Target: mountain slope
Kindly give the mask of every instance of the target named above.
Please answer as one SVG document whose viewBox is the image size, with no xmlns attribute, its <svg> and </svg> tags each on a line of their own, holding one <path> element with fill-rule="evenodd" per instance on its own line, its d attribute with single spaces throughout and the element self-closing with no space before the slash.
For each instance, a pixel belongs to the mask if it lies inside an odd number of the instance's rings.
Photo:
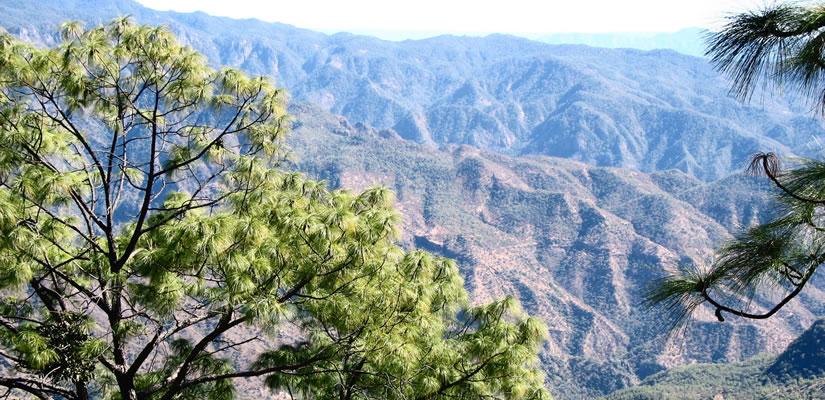
<svg viewBox="0 0 825 400">
<path fill-rule="evenodd" d="M 55 26 L 65 19 L 80 19 L 96 25 L 119 15 L 132 14 L 139 23 L 167 24 L 182 40 L 205 54 L 212 63 L 240 68 L 250 73 L 272 75 L 279 85 L 289 88 L 294 99 L 319 104 L 329 111 L 347 116 L 350 120 L 383 129 L 392 128 L 403 137 L 425 144 L 465 144 L 512 155 L 541 154 L 576 159 L 600 166 L 619 166 L 647 172 L 676 168 L 705 180 L 716 180 L 740 168 L 750 154 L 758 150 L 810 155 L 811 136 L 821 133 L 821 123 L 805 115 L 806 108 L 788 99 L 772 99 L 746 106 L 727 96 L 727 83 L 702 59 L 667 51 L 644 51 L 547 44 L 499 34 L 481 38 L 445 36 L 415 41 L 392 42 L 347 34 L 324 35 L 282 24 L 214 17 L 201 13 L 157 12 L 130 0 L 105 1 L 49 0 L 40 2 L 6 1 L 0 4 L 0 24 L 14 34 L 37 43 L 53 43 Z"/>
<path fill-rule="evenodd" d="M 763 354 L 742 362 L 722 365 L 702 364 L 680 367 L 650 376 L 637 387 L 621 390 L 604 397 L 605 400 L 705 399 L 713 398 L 736 399 L 806 399 L 821 398 L 825 390 L 825 371 L 822 357 L 825 352 L 825 343 L 822 338 L 825 331 L 825 320 L 818 320 L 814 324 L 795 340 L 779 356 Z"/>
<path fill-rule="evenodd" d="M 765 372 L 766 375 L 775 380 L 787 381 L 825 377 L 825 320 L 818 320 L 808 329 L 790 344 L 787 348 Z"/>
<path fill-rule="evenodd" d="M 559 398 L 582 398 L 604 394 L 635 384 L 648 375 L 685 363 L 742 360 L 762 352 L 779 352 L 821 313 L 825 300 L 819 281 L 807 289 L 801 302 L 793 302 L 781 316 L 756 325 L 744 321 L 716 322 L 711 312 L 703 312 L 684 336 L 666 337 L 663 316 L 640 307 L 641 292 L 651 279 L 678 261 L 705 262 L 732 229 L 767 218 L 766 191 L 760 180 L 737 175 L 714 183 L 704 183 L 675 169 L 649 174 L 613 168 L 601 168 L 574 161 L 542 156 L 513 158 L 464 145 L 437 150 L 399 138 L 394 131 L 371 128 L 328 113 L 316 106 L 296 103 L 290 111 L 297 122 L 290 141 L 296 159 L 294 168 L 324 179 L 337 187 L 361 188 L 384 183 L 397 193 L 397 206 L 404 218 L 402 241 L 406 246 L 424 248 L 458 260 L 473 301 L 483 302 L 496 297 L 515 295 L 533 315 L 539 316 L 550 325 L 551 337 L 541 356 L 551 389 Z"/>
</svg>

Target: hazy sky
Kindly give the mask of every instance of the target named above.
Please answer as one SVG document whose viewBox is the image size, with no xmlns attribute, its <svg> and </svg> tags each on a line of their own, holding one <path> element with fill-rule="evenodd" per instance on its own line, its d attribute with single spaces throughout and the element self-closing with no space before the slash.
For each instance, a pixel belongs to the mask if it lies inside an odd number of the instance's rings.
<svg viewBox="0 0 825 400">
<path fill-rule="evenodd" d="M 672 32 L 688 27 L 710 27 L 721 20 L 726 13 L 758 8 L 764 1 L 752 0 L 404 0 L 195 0 L 138 0 L 141 4 L 160 10 L 192 11 L 200 10 L 210 14 L 241 18 L 255 18 L 286 23 L 304 28 L 327 31 L 368 30 L 439 31 L 485 33 L 499 32 L 506 33 L 594 32 Z"/>
</svg>

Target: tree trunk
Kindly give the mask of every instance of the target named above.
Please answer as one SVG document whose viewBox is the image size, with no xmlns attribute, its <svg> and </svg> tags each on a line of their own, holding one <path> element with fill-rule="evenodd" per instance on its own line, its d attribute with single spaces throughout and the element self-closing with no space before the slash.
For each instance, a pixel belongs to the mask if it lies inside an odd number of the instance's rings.
<svg viewBox="0 0 825 400">
<path fill-rule="evenodd" d="M 88 400 L 89 398 L 88 389 L 85 382 L 78 381 L 74 381 L 75 390 L 76 396 L 78 400 Z"/>
<path fill-rule="evenodd" d="M 117 374 L 116 378 L 117 380 L 121 395 L 122 400 L 137 400 L 137 394 L 134 385 L 134 379 L 131 377 L 125 375 L 127 374 Z"/>
</svg>

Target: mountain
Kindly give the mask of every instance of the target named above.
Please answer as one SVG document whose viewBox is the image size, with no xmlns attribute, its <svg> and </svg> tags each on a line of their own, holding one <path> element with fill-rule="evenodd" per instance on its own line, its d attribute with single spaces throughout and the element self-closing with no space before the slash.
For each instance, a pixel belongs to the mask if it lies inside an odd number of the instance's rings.
<svg viewBox="0 0 825 400">
<path fill-rule="evenodd" d="M 184 42 L 204 53 L 213 64 L 237 67 L 250 73 L 272 75 L 278 84 L 289 89 L 294 100 L 317 104 L 350 120 L 383 129 L 392 129 L 405 138 L 436 147 L 441 144 L 465 144 L 510 155 L 540 154 L 575 159 L 595 165 L 621 167 L 650 172 L 675 168 L 710 182 L 740 169 L 750 155 L 759 150 L 806 155 L 818 150 L 811 139 L 822 131 L 822 123 L 806 114 L 808 108 L 791 98 L 770 98 L 747 105 L 727 96 L 727 82 L 703 59 L 665 50 L 649 51 L 595 48 L 578 45 L 553 45 L 505 35 L 474 37 L 441 36 L 424 40 L 393 42 L 343 33 L 326 35 L 282 24 L 214 17 L 201 13 L 158 12 L 130 0 L 56 1 L 29 2 L 8 0 L 0 3 L 0 24 L 10 32 L 34 43 L 53 43 L 55 26 L 66 19 L 80 19 L 96 25 L 119 15 L 132 14 L 139 23 L 168 25 Z"/>
<path fill-rule="evenodd" d="M 558 399 L 590 398 L 636 384 L 648 376 L 674 366 L 698 362 L 721 362 L 743 360 L 763 352 L 778 353 L 825 310 L 822 279 L 818 280 L 780 316 L 757 324 L 734 320 L 719 324 L 711 312 L 705 310 L 683 335 L 666 336 L 667 321 L 661 314 L 641 308 L 641 294 L 649 281 L 680 261 L 706 262 L 719 242 L 739 227 L 769 218 L 766 180 L 738 175 L 708 184 L 675 169 L 648 174 L 615 168 L 597 167 L 571 160 L 544 156 L 511 157 L 465 145 L 448 145 L 437 149 L 403 139 L 395 132 L 352 122 L 315 105 L 293 104 L 290 110 L 296 121 L 289 141 L 295 159 L 293 168 L 325 180 L 332 186 L 359 189 L 383 183 L 396 192 L 398 210 L 403 214 L 402 241 L 405 246 L 423 248 L 458 260 L 472 299 L 477 302 L 514 294 L 531 314 L 539 316 L 550 325 L 551 336 L 541 355 L 551 390 Z"/>
<path fill-rule="evenodd" d="M 764 373 L 775 380 L 787 381 L 825 377 L 825 320 L 818 320 L 800 336 L 791 343 L 788 347 Z"/>
<path fill-rule="evenodd" d="M 632 33 L 560 33 L 541 35 L 534 39 L 538 41 L 551 44 L 582 44 L 594 47 L 613 48 L 631 48 L 643 50 L 670 49 L 688 55 L 700 57 L 704 55 L 705 48 L 702 38 L 706 30 L 698 28 L 687 28 L 675 32 L 663 33 Z"/>
<path fill-rule="evenodd" d="M 514 35 L 549 44 L 574 44 L 606 48 L 623 48 L 645 50 L 651 50 L 670 49 L 686 55 L 703 57 L 705 49 L 703 37 L 707 30 L 698 28 L 687 28 L 674 32 L 620 32 L 598 33 L 558 33 L 536 34 L 516 34 Z M 448 31 L 384 30 L 355 29 L 345 31 L 355 35 L 370 36 L 390 41 L 419 40 L 445 35 L 462 36 L 485 36 L 489 33 L 478 32 Z M 340 30 L 320 30 L 325 33 L 333 34 L 341 32 Z"/>
<path fill-rule="evenodd" d="M 279 24 L 149 10 L 132 1 L 73 0 L 36 2 L 0 0 L 0 25 L 13 34 L 38 45 L 54 44 L 56 23 L 77 18 L 96 25 L 121 14 L 132 14 L 139 23 L 166 24 L 186 43 L 203 52 L 213 64 L 235 66 L 252 73 L 268 74 L 292 93 L 293 134 L 288 139 L 296 160 L 290 167 L 328 181 L 331 186 L 357 189 L 380 183 L 393 189 L 404 221 L 402 243 L 457 259 L 474 302 L 512 294 L 550 326 L 551 336 L 541 355 L 550 388 L 559 399 L 592 397 L 637 384 L 650 375 L 684 363 L 740 361 L 763 352 L 778 353 L 825 310 L 825 282 L 818 278 L 777 317 L 756 325 L 737 320 L 719 324 L 707 309 L 684 335 L 665 336 L 665 317 L 639 306 L 646 283 L 678 262 L 706 263 L 716 246 L 739 227 L 769 218 L 769 191 L 763 180 L 730 173 L 739 169 L 754 150 L 810 154 L 809 141 L 822 127 L 789 98 L 744 105 L 726 96 L 725 82 L 703 60 L 669 51 L 610 50 L 577 46 L 555 46 L 502 35 L 483 38 L 445 37 L 396 43 L 346 34 L 326 35 Z"/>
<path fill-rule="evenodd" d="M 795 340 L 779 355 L 762 354 L 742 362 L 727 364 L 699 364 L 676 368 L 648 377 L 637 387 L 621 390 L 604 397 L 604 400 L 647 400 L 670 399 L 805 399 L 820 398 L 825 391 L 825 360 L 823 356 L 825 352 L 825 320 L 820 319 Z"/>
</svg>

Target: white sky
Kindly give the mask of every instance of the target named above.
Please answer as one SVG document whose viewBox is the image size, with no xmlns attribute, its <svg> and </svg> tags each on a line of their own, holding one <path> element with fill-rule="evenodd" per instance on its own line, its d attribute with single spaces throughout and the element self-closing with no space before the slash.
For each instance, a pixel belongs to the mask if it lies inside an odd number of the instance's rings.
<svg viewBox="0 0 825 400">
<path fill-rule="evenodd" d="M 689 27 L 710 27 L 721 20 L 727 13 L 759 8 L 766 0 L 403 0 L 137 0 L 144 5 L 155 9 L 188 12 L 200 10 L 210 14 L 239 18 L 250 18 L 287 23 L 303 28 L 327 31 L 352 31 L 379 30 L 402 31 L 437 31 L 487 33 L 495 32 L 520 34 L 570 32 L 672 32 Z"/>
</svg>

